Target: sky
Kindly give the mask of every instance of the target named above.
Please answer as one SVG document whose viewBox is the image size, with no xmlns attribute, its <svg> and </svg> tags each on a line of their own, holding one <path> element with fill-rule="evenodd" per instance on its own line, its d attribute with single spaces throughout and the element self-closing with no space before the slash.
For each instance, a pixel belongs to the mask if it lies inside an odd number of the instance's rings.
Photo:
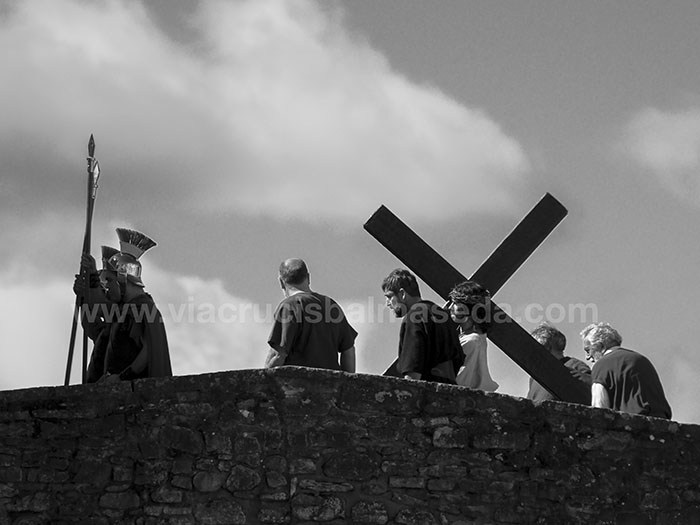
<svg viewBox="0 0 700 525">
<path fill-rule="evenodd" d="M 694 0 L 590 2 L 441 0 L 252 0 L 246 1 L 0 0 L 0 327 L 0 390 L 64 384 L 74 300 L 72 281 L 78 269 L 84 231 L 87 141 L 93 133 L 101 172 L 92 228 L 92 254 L 98 258 L 100 245 L 117 245 L 116 227 L 130 227 L 148 234 L 159 244 L 142 257 L 144 282 L 164 315 L 175 375 L 262 367 L 272 312 L 282 297 L 277 280 L 277 265 L 288 257 L 303 257 L 309 265 L 312 288 L 339 301 L 357 332 L 358 372 L 380 374 L 396 357 L 399 323 L 385 307 L 380 282 L 399 262 L 361 227 L 379 205 L 386 205 L 462 273 L 469 276 L 547 191 L 570 210 L 566 219 L 493 298 L 528 330 L 547 320 L 568 336 L 567 354 L 583 360 L 579 331 L 591 322 L 608 321 L 620 331 L 624 345 L 648 356 L 657 368 L 677 421 L 699 424 L 700 326 L 694 314 L 700 292 L 698 227 L 700 220 L 700 4 Z M 490 342 L 488 362 L 502 394 L 525 396 L 529 377 Z M 79 383 L 80 347 L 77 343 L 71 382 Z M 423 282 L 423 297 L 442 302 Z"/>
</svg>

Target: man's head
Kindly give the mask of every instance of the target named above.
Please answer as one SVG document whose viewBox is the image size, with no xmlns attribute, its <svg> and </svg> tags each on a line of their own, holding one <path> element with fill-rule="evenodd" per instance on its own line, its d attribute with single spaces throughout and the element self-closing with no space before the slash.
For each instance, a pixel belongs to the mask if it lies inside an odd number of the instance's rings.
<svg viewBox="0 0 700 525">
<path fill-rule="evenodd" d="M 405 269 L 395 269 L 382 281 L 382 288 L 386 301 L 386 306 L 394 312 L 397 317 L 403 317 L 414 303 L 421 300 L 420 290 L 415 276 Z"/>
<path fill-rule="evenodd" d="M 622 338 L 618 332 L 608 323 L 601 322 L 590 325 L 583 329 L 580 334 L 582 338 L 583 348 L 587 356 L 586 359 L 596 361 L 602 357 L 605 351 L 616 346 L 620 346 L 622 342 Z"/>
<path fill-rule="evenodd" d="M 310 277 L 306 263 L 301 258 L 291 258 L 282 262 L 279 267 L 279 281 L 282 288 L 286 293 L 290 288 L 299 289 L 308 289 L 310 280 Z"/>
<path fill-rule="evenodd" d="M 120 281 L 125 289 L 127 281 L 134 284 L 139 287 L 144 287 L 141 277 L 142 268 L 139 258 L 148 250 L 157 245 L 157 243 L 146 235 L 138 231 L 124 228 L 117 228 L 116 230 L 120 243 L 120 250 L 109 257 L 107 262 L 110 268 L 116 270 Z M 107 247 L 107 252 L 113 249 Z"/>
<path fill-rule="evenodd" d="M 103 270 L 111 270 L 116 271 L 116 268 L 110 263 L 110 259 L 115 255 L 119 253 L 119 250 L 113 247 L 104 245 L 101 246 L 101 250 L 102 266 Z"/>
<path fill-rule="evenodd" d="M 122 292 L 116 271 L 105 268 L 99 272 L 100 280 L 107 301 L 111 303 L 119 303 L 122 298 Z"/>
<path fill-rule="evenodd" d="M 119 303 L 122 298 L 122 291 L 118 282 L 117 267 L 111 261 L 112 257 L 120 253 L 119 250 L 113 247 L 102 245 L 101 250 L 102 268 L 98 273 L 101 286 L 104 292 L 105 299 L 110 303 Z"/>
<path fill-rule="evenodd" d="M 491 315 L 490 294 L 488 290 L 478 283 L 469 280 L 458 284 L 450 291 L 449 298 L 452 303 L 450 307 L 450 313 L 453 321 L 465 328 L 471 329 L 474 326 L 483 333 L 487 333 L 491 325 Z"/>
<path fill-rule="evenodd" d="M 555 357 L 559 358 L 563 357 L 566 344 L 566 338 L 564 334 L 554 327 L 546 323 L 543 323 L 530 332 L 533 338 L 539 342 L 543 346 Z"/>
</svg>

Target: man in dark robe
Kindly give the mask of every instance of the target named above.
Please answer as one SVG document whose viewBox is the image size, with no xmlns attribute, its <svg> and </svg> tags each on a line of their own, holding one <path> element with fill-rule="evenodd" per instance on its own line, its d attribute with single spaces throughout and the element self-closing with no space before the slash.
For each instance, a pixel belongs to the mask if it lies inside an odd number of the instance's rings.
<svg viewBox="0 0 700 525">
<path fill-rule="evenodd" d="M 141 265 L 138 258 L 157 243 L 138 231 L 117 228 L 121 249 L 109 255 L 103 251 L 103 269 L 99 276 L 103 291 L 87 295 L 93 299 L 87 304 L 86 314 L 83 318 L 83 325 L 87 327 L 88 335 L 96 342 L 88 371 L 88 382 L 126 380 L 153 377 L 172 376 L 172 371 L 166 334 L 162 317 L 151 296 L 145 292 L 141 276 Z"/>
<path fill-rule="evenodd" d="M 280 303 L 275 311 L 273 324 L 268 340 L 269 349 L 265 364 L 267 368 L 288 365 L 302 366 L 354 372 L 356 367 L 355 340 L 357 333 L 348 322 L 341 307 L 331 298 L 311 290 L 309 272 L 305 262 L 298 258 L 290 258 L 281 263 L 279 269 L 279 282 L 285 297 Z"/>
<path fill-rule="evenodd" d="M 400 329 L 397 369 L 402 378 L 456 384 L 456 375 L 465 360 L 457 334 L 457 326 L 450 316 L 449 312 L 431 301 L 422 299 L 416 278 L 408 270 L 396 269 L 385 278 L 382 285 L 387 307 L 392 310 L 397 317 L 403 318 Z"/>
</svg>

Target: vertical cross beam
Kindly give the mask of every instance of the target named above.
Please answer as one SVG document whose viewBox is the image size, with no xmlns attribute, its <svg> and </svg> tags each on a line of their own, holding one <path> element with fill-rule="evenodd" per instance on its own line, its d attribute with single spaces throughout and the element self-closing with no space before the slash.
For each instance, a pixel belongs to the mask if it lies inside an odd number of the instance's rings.
<svg viewBox="0 0 700 525">
<path fill-rule="evenodd" d="M 489 339 L 538 382 L 562 400 L 590 405 L 590 392 L 582 383 L 571 376 L 566 367 L 550 354 L 514 320 L 493 302 L 493 323 L 488 335 Z M 467 279 L 388 209 L 382 205 L 364 225 L 365 229 L 446 301 L 454 285 Z M 486 287 L 494 295 L 508 279 L 536 249 L 567 214 L 566 209 L 548 192 L 470 278 Z"/>
</svg>

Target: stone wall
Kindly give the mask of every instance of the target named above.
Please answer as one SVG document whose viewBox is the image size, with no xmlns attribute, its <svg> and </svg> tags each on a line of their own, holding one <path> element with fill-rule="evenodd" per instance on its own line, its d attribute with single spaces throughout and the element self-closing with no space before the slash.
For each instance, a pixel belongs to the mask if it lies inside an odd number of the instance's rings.
<svg viewBox="0 0 700 525">
<path fill-rule="evenodd" d="M 0 523 L 175 524 L 318 523 L 423 524 L 482 523 L 700 523 L 700 427 L 553 402 L 536 406 L 526 400 L 461 388 L 397 379 L 290 367 L 273 370 L 251 370 L 114 384 L 30 389 L 0 393 Z"/>
</svg>

